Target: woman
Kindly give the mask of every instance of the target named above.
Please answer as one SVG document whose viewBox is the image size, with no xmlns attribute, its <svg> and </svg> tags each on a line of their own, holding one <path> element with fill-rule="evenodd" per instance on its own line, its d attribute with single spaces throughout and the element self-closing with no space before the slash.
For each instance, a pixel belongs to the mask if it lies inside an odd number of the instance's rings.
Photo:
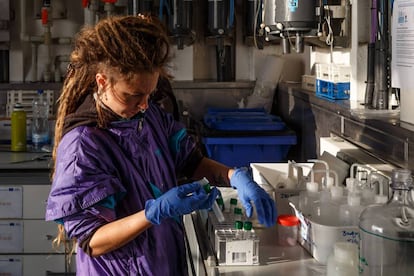
<svg viewBox="0 0 414 276">
<path fill-rule="evenodd" d="M 260 222 L 268 226 L 274 225 L 276 215 L 275 205 L 269 195 L 255 183 L 245 169 L 232 169 L 202 156 L 184 127 L 158 105 L 148 100 L 156 87 L 159 78 L 166 76 L 166 66 L 169 60 L 169 46 L 167 34 L 160 21 L 155 18 L 139 15 L 107 18 L 90 27 L 81 30 L 77 37 L 60 98 L 55 130 L 53 182 L 47 204 L 46 220 L 58 221 L 61 237 L 65 234 L 76 241 L 77 250 L 76 261 L 78 275 L 187 275 L 187 268 L 184 241 L 184 233 L 181 216 L 195 210 L 210 208 L 219 191 L 214 187 L 208 195 L 197 182 L 177 185 L 177 174 L 184 174 L 190 179 L 196 180 L 206 177 L 213 185 L 233 185 L 249 216 L 254 204 Z"/>
</svg>

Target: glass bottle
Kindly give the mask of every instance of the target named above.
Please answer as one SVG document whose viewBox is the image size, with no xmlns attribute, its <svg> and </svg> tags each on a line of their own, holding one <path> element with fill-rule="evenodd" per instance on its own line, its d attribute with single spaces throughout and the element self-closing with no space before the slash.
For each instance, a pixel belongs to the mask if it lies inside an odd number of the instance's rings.
<svg viewBox="0 0 414 276">
<path fill-rule="evenodd" d="M 365 208 L 360 217 L 359 230 L 360 228 L 360 244 L 359 263 L 360 275 L 384 276 L 389 275 L 412 275 L 414 270 L 414 206 L 412 193 L 413 185 L 411 171 L 406 169 L 397 169 L 393 171 L 391 185 L 392 195 L 389 201 L 383 205 L 372 205 Z"/>
</svg>

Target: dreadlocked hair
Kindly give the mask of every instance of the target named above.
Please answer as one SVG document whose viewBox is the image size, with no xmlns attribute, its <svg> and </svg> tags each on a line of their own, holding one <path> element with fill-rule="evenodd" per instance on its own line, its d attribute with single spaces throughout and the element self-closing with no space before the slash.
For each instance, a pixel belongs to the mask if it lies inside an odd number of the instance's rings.
<svg viewBox="0 0 414 276">
<path fill-rule="evenodd" d="M 121 74 L 126 81 L 131 80 L 135 74 L 142 72 L 154 72 L 158 70 L 161 75 L 167 75 L 165 68 L 170 58 L 169 42 L 167 32 L 162 22 L 155 17 L 138 15 L 136 16 L 114 16 L 103 19 L 94 26 L 84 27 L 78 34 L 75 40 L 74 49 L 71 54 L 68 71 L 58 102 L 58 109 L 55 127 L 54 150 L 53 155 L 54 161 L 57 147 L 62 137 L 65 117 L 74 112 L 87 95 L 97 91 L 95 76 L 99 70 Z M 98 127 L 106 127 L 107 121 L 99 104 L 97 104 L 98 120 Z"/>
<path fill-rule="evenodd" d="M 170 57 L 170 48 L 167 32 L 162 22 L 158 19 L 149 15 L 139 15 L 135 16 L 115 16 L 102 19 L 94 26 L 86 26 L 80 30 L 75 39 L 74 48 L 70 56 L 70 62 L 67 73 L 58 101 L 58 107 L 55 128 L 55 133 L 53 153 L 53 161 L 56 161 L 56 152 L 63 135 L 65 117 L 74 112 L 88 95 L 95 93 L 98 89 L 95 78 L 98 72 L 104 72 L 108 74 L 110 82 L 116 81 L 110 74 L 119 74 L 127 81 L 131 80 L 136 73 L 147 72 L 152 73 L 157 71 L 162 75 L 167 76 L 166 67 Z M 104 128 L 108 125 L 108 120 L 100 105 L 96 104 L 98 127 Z M 58 231 L 63 235 L 63 226 Z M 56 241 L 64 240 L 58 237 Z M 54 172 L 53 166 L 52 173 L 53 178 Z"/>
</svg>

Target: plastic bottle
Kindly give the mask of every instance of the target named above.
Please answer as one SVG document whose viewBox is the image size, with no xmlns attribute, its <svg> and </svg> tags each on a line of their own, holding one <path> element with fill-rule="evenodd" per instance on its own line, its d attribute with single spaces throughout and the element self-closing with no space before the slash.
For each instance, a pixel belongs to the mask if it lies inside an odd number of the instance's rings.
<svg viewBox="0 0 414 276">
<path fill-rule="evenodd" d="M 359 222 L 359 217 L 364 208 L 361 204 L 361 197 L 359 193 L 351 190 L 348 194 L 347 198 L 347 202 L 346 204 L 342 204 L 339 209 L 339 216 L 340 224 L 346 226 L 358 226 Z"/>
<path fill-rule="evenodd" d="M 43 146 L 49 144 L 50 139 L 49 120 L 48 122 L 49 112 L 49 106 L 43 95 L 43 90 L 37 90 L 37 97 L 33 100 L 32 107 L 33 114 L 32 121 L 32 142 L 34 151 L 40 151 Z"/>
<path fill-rule="evenodd" d="M 26 122 L 27 120 L 26 113 L 23 107 L 20 103 L 15 103 L 13 107 L 13 111 L 11 115 L 11 151 L 26 151 L 27 147 L 26 144 Z"/>
<path fill-rule="evenodd" d="M 306 190 L 299 193 L 299 199 L 298 201 L 299 209 L 303 214 L 304 215 L 308 217 L 312 215 L 312 211 L 314 207 L 315 203 L 318 199 L 319 195 L 319 185 L 318 183 L 314 181 L 314 172 L 315 171 L 311 170 L 311 179 L 310 181 L 306 183 Z"/>
<path fill-rule="evenodd" d="M 412 193 L 413 186 L 413 182 L 410 170 L 404 169 L 396 169 L 393 171 L 391 184 L 392 194 L 390 199 L 385 205 L 372 205 L 365 208 L 360 217 L 359 230 L 360 228 L 360 254 L 359 265 L 360 275 L 384 276 L 387 275 L 412 275 L 414 270 L 414 201 Z"/>
<path fill-rule="evenodd" d="M 334 246 L 333 254 L 328 257 L 327 264 L 327 276 L 358 276 L 358 249 L 356 244 L 348 242 L 336 242 Z"/>
<path fill-rule="evenodd" d="M 298 235 L 300 222 L 298 218 L 294 215 L 292 215 L 288 214 L 278 215 L 277 222 L 278 244 L 282 246 L 293 246 L 297 244 Z"/>
</svg>

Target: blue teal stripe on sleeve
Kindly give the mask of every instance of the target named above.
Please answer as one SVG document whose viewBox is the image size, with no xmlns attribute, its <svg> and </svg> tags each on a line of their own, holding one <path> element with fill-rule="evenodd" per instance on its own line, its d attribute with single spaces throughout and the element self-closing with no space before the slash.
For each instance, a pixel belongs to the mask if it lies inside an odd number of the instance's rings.
<svg viewBox="0 0 414 276">
<path fill-rule="evenodd" d="M 182 140 L 186 135 L 187 133 L 185 127 L 177 132 L 171 137 L 170 136 L 169 144 L 170 150 L 175 154 L 177 154 L 180 150 L 180 144 Z"/>
</svg>

